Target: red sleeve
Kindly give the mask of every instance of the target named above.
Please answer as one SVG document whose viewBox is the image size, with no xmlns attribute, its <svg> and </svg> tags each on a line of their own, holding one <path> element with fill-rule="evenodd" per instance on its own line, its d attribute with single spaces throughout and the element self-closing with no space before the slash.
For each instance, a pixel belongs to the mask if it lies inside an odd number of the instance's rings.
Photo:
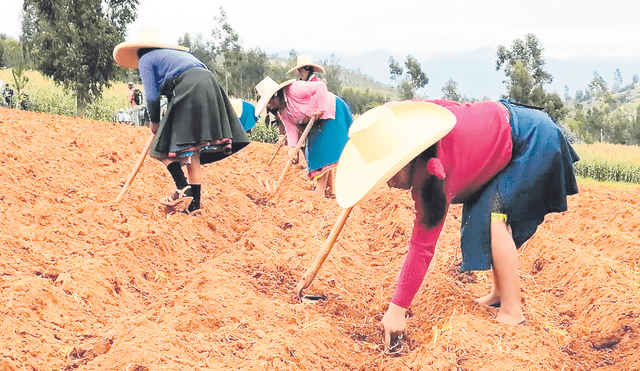
<svg viewBox="0 0 640 371">
<path fill-rule="evenodd" d="M 420 223 L 418 218 L 416 218 L 405 261 L 399 275 L 397 284 L 391 300 L 392 303 L 404 308 L 408 308 L 421 285 L 434 254 L 437 241 L 444 224 L 444 220 L 434 228 L 428 229 Z"/>
</svg>

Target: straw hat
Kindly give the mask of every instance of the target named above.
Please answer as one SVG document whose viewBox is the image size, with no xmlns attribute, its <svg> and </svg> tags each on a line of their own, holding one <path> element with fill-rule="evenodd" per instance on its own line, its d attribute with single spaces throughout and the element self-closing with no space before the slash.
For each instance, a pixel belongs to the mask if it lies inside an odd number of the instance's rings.
<svg viewBox="0 0 640 371">
<path fill-rule="evenodd" d="M 352 123 L 349 132 L 349 138 L 338 163 L 335 180 L 337 201 L 341 207 L 346 208 L 354 205 L 377 190 L 412 160 L 451 131 L 456 122 L 455 116 L 448 110 L 435 104 L 426 102 L 405 102 L 390 106 L 380 106 L 367 111 Z"/>
<path fill-rule="evenodd" d="M 232 107 L 237 117 L 241 117 L 243 112 L 243 103 L 242 99 L 238 98 L 231 98 L 230 100 L 229 98 Z"/>
<path fill-rule="evenodd" d="M 292 73 L 305 66 L 309 66 L 313 67 L 314 72 L 325 73 L 324 69 L 320 65 L 313 63 L 312 62 L 309 56 L 298 56 L 297 58 L 297 62 L 296 66 L 295 66 L 286 73 Z"/>
<path fill-rule="evenodd" d="M 131 42 L 124 42 L 119 44 L 114 48 L 113 55 L 116 62 L 120 65 L 127 68 L 138 68 L 138 50 L 144 48 L 150 48 L 171 49 L 183 51 L 189 51 L 189 49 L 183 46 L 167 44 L 163 43 L 160 33 L 160 30 L 153 28 L 146 28 L 139 31 L 137 41 Z"/>
<path fill-rule="evenodd" d="M 291 79 L 279 84 L 271 78 L 267 76 L 259 83 L 256 86 L 257 93 L 259 94 L 260 98 L 256 105 L 256 114 L 260 115 L 265 108 L 267 104 L 276 92 L 285 87 L 291 84 L 297 80 L 295 79 Z"/>
</svg>

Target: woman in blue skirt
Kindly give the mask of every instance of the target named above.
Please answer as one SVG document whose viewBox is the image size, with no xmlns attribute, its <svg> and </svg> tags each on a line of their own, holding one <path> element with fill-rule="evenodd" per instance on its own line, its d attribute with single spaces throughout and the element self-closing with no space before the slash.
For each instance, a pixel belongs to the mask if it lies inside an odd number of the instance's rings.
<svg viewBox="0 0 640 371">
<path fill-rule="evenodd" d="M 422 283 L 432 258 L 450 203 L 463 203 L 461 230 L 462 271 L 491 269 L 493 274 L 492 288 L 488 294 L 477 299 L 478 304 L 500 308 L 495 319 L 504 324 L 519 324 L 525 321 L 521 299 L 517 249 L 533 235 L 547 213 L 567 211 L 566 197 L 579 192 L 572 166 L 579 158 L 557 126 L 545 112 L 505 101 L 496 102 L 488 101 L 463 104 L 447 100 L 424 100 L 389 104 L 369 110 L 352 124 L 349 139 L 339 163 L 336 176 L 336 196 L 341 207 L 351 207 L 385 183 L 393 187 L 410 190 L 415 203 L 416 217 L 408 251 L 387 311 L 382 320 L 385 330 L 385 341 L 389 346 L 393 334 L 402 334 L 406 325 L 406 311 Z"/>
</svg>

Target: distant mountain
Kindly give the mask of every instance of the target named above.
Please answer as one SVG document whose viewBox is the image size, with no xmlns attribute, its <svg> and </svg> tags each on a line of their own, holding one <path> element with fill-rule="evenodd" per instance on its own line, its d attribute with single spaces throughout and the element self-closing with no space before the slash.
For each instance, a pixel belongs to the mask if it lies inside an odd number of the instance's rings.
<svg viewBox="0 0 640 371">
<path fill-rule="evenodd" d="M 482 98 L 499 99 L 506 90 L 503 81 L 505 77 L 504 72 L 496 70 L 496 48 L 485 47 L 468 53 L 435 58 L 427 55 L 413 55 L 421 64 L 423 70 L 429 78 L 429 83 L 425 88 L 418 90 L 419 94 L 432 98 L 440 98 L 442 94 L 441 88 L 451 79 L 458 83 L 459 92 L 468 98 Z M 581 56 L 567 59 L 545 58 L 546 63 L 545 70 L 553 76 L 553 82 L 545 86 L 546 90 L 557 93 L 563 97 L 567 85 L 569 95 L 573 97 L 577 90 L 584 90 L 593 78 L 595 71 L 608 83 L 609 87 L 613 84 L 616 68 L 620 69 L 624 85 L 631 83 L 634 75 L 640 75 L 640 57 L 609 57 Z M 388 63 L 390 55 L 400 63 L 404 62 L 406 55 L 397 55 L 382 49 L 361 54 L 347 55 L 335 55 L 343 67 L 360 73 L 390 88 L 397 84 L 390 79 Z M 299 52 L 299 54 L 309 55 L 315 61 L 327 61 L 330 56 L 311 53 Z M 287 52 L 280 55 L 288 55 Z"/>
</svg>

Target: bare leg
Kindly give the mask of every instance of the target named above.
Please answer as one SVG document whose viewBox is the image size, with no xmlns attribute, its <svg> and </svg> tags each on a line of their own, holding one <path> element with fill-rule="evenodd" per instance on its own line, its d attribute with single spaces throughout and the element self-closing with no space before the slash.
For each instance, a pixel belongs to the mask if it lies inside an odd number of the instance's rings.
<svg viewBox="0 0 640 371">
<path fill-rule="evenodd" d="M 329 176 L 329 172 L 325 172 L 323 175 L 316 180 L 316 187 L 315 192 L 319 194 L 324 196 L 328 178 Z"/>
<path fill-rule="evenodd" d="M 511 234 L 505 221 L 491 221 L 491 233 L 494 283 L 492 289 L 494 295 L 493 299 L 498 298 L 500 303 L 500 310 L 496 318 L 497 322 L 508 324 L 519 324 L 525 320 L 522 310 L 517 250 Z"/>
<path fill-rule="evenodd" d="M 490 293 L 482 297 L 476 299 L 476 302 L 482 305 L 487 306 L 491 306 L 500 307 L 501 303 L 500 304 L 500 300 L 499 283 L 498 285 L 499 278 L 496 273 L 494 268 L 492 266 L 492 287 Z"/>
<path fill-rule="evenodd" d="M 328 179 L 327 177 L 326 188 L 330 190 L 331 196 L 334 197 L 335 195 L 335 168 L 330 170 L 327 174 Z"/>
<path fill-rule="evenodd" d="M 195 154 L 191 156 L 191 162 L 186 165 L 187 169 L 187 177 L 189 184 L 201 184 L 201 170 L 200 157 L 199 153 L 195 153 Z"/>
</svg>

